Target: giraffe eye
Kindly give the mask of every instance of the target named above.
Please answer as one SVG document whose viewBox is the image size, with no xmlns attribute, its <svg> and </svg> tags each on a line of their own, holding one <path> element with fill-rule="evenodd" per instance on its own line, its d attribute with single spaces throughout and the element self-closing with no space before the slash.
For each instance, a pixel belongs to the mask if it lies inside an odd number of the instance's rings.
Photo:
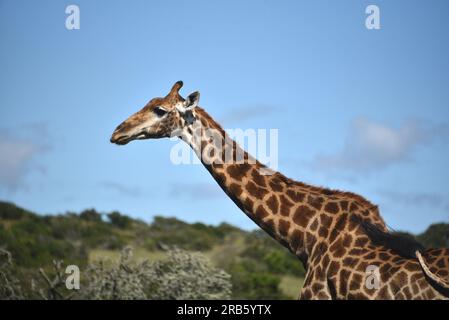
<svg viewBox="0 0 449 320">
<path fill-rule="evenodd" d="M 164 108 L 160 107 L 155 107 L 153 110 L 154 113 L 159 117 L 160 117 L 164 116 L 167 112 Z"/>
</svg>

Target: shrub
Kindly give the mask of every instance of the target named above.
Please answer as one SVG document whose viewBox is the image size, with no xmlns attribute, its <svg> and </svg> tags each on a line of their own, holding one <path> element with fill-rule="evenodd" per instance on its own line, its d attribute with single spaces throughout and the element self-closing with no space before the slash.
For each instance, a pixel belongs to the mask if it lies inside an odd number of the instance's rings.
<svg viewBox="0 0 449 320">
<path fill-rule="evenodd" d="M 272 251 L 268 253 L 264 256 L 262 261 L 264 261 L 266 265 L 268 270 L 273 273 L 280 274 L 290 274 L 296 276 L 304 276 L 305 271 L 301 262 L 293 255 L 285 250 L 275 250 L 277 251 Z"/>
<path fill-rule="evenodd" d="M 223 271 L 212 266 L 208 259 L 203 255 L 199 253 L 191 253 L 179 249 L 175 249 L 168 252 L 168 258 L 162 261 L 156 262 L 149 271 L 148 276 L 148 282 L 150 287 L 149 298 L 154 299 L 229 299 L 231 295 L 231 288 L 230 275 Z"/>
<path fill-rule="evenodd" d="M 27 212 L 23 209 L 18 207 L 11 203 L 5 202 L 1 202 L 0 200 L 0 219 L 5 219 L 18 220 L 22 218 L 27 215 Z"/>
<path fill-rule="evenodd" d="M 11 254 L 7 250 L 0 249 L 0 300 L 4 300 L 8 299 L 11 300 L 22 299 L 24 298 L 20 284 L 19 280 L 13 275 L 13 266 Z"/>
<path fill-rule="evenodd" d="M 132 219 L 124 215 L 123 215 L 116 211 L 109 213 L 107 216 L 111 224 L 119 228 L 124 229 L 130 226 Z"/>
<path fill-rule="evenodd" d="M 148 267 L 147 262 L 135 265 L 131 263 L 132 253 L 131 248 L 125 248 L 122 252 L 119 263 L 109 268 L 102 262 L 90 265 L 87 269 L 85 273 L 86 280 L 82 288 L 79 298 L 83 299 L 98 300 L 114 300 L 147 299 L 146 295 L 144 291 L 144 285 L 142 280 L 145 276 Z"/>
<path fill-rule="evenodd" d="M 259 267 L 252 262 L 248 262 L 244 263 L 235 263 L 227 270 L 230 272 L 233 286 L 233 299 L 248 299 L 252 300 L 269 299 L 288 299 L 281 291 L 279 287 L 280 279 L 278 276 L 266 272 L 260 271 Z M 253 263 L 253 267 L 248 263 Z"/>
<path fill-rule="evenodd" d="M 174 218 L 155 217 L 153 223 L 151 224 L 150 235 L 156 242 L 168 245 L 174 245 L 186 250 L 199 251 L 205 251 L 210 249 L 217 243 L 222 240 L 223 236 L 220 232 L 217 232 L 215 227 L 209 226 L 201 223 L 189 224 Z"/>
<path fill-rule="evenodd" d="M 88 209 L 81 212 L 80 217 L 83 220 L 90 221 L 94 221 L 98 222 L 102 221 L 102 218 L 100 213 L 99 213 L 94 209 Z"/>
<path fill-rule="evenodd" d="M 107 264 L 102 261 L 88 266 L 81 274 L 82 283 L 78 291 L 70 291 L 65 288 L 65 274 L 62 261 L 53 261 L 53 271 L 49 276 L 43 269 L 39 269 L 39 278 L 32 280 L 27 297 L 22 292 L 21 285 L 12 272 L 14 268 L 10 252 L 0 249 L 0 299 L 23 299 L 27 298 L 56 299 L 87 299 L 91 300 L 140 299 L 229 299 L 231 295 L 231 289 L 230 276 L 225 272 L 212 266 L 207 258 L 199 253 L 191 253 L 178 249 L 174 249 L 168 252 L 168 258 L 163 261 L 152 263 L 145 261 L 141 263 L 133 263 L 132 258 L 132 247 L 125 247 L 117 264 Z"/>
<path fill-rule="evenodd" d="M 87 279 L 85 288 L 79 297 L 83 299 L 226 299 L 230 297 L 231 289 L 230 276 L 223 271 L 212 266 L 206 257 L 198 253 L 191 253 L 177 249 L 169 250 L 167 259 L 153 263 L 146 261 L 137 264 L 132 262 L 132 249 L 128 247 L 123 250 L 119 263 L 111 268 L 107 268 L 104 263 L 91 265 L 86 272 Z"/>
<path fill-rule="evenodd" d="M 429 248 L 449 247 L 449 224 L 445 223 L 439 223 L 437 224 L 433 224 L 427 228 L 425 232 L 421 234 L 417 237 L 420 242 L 425 246 Z"/>
</svg>

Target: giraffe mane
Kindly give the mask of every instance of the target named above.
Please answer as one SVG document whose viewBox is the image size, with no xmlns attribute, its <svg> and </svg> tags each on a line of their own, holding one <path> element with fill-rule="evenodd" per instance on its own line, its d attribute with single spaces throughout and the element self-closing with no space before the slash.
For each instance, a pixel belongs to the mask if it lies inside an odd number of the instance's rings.
<svg viewBox="0 0 449 320">
<path fill-rule="evenodd" d="M 425 247 L 421 243 L 416 240 L 402 235 L 392 234 L 391 232 L 387 232 L 381 229 L 377 226 L 367 221 L 357 218 L 356 218 L 360 224 L 367 235 L 374 244 L 379 245 L 392 250 L 396 253 L 405 258 L 412 259 L 417 259 L 416 252 L 420 252 L 425 250 Z"/>
<path fill-rule="evenodd" d="M 336 189 L 332 189 L 324 187 L 320 187 L 311 185 L 291 179 L 280 173 L 276 172 L 277 177 L 283 181 L 288 185 L 295 185 L 302 188 L 306 188 L 314 192 L 324 194 L 328 196 L 342 196 L 346 198 L 352 199 L 356 201 L 362 205 L 371 208 L 376 208 L 377 206 L 366 199 L 362 196 L 354 193 L 353 192 L 343 191 Z"/>
<path fill-rule="evenodd" d="M 384 231 L 369 222 L 359 219 L 359 222 L 372 242 L 377 245 L 390 249 L 402 257 L 409 259 L 417 259 L 427 278 L 431 280 L 430 282 L 433 287 L 443 295 L 449 296 L 449 281 L 446 279 L 438 276 L 438 275 L 431 271 L 422 254 L 425 250 L 424 246 L 416 240 L 400 235 L 393 234 Z"/>
<path fill-rule="evenodd" d="M 365 198 L 360 195 L 351 192 L 310 185 L 302 182 L 291 179 L 279 172 L 275 172 L 274 174 L 278 179 L 282 181 L 287 185 L 291 186 L 295 185 L 302 188 L 305 188 L 311 191 L 329 196 L 335 195 L 336 196 L 342 196 L 349 199 L 353 199 L 363 206 L 367 208 L 377 208 L 377 206 L 369 201 Z M 206 119 L 214 128 L 224 133 L 224 130 L 219 123 L 216 122 L 205 110 L 200 107 L 196 107 L 195 110 L 200 113 L 202 117 Z M 257 165 L 261 166 L 258 160 Z"/>
</svg>

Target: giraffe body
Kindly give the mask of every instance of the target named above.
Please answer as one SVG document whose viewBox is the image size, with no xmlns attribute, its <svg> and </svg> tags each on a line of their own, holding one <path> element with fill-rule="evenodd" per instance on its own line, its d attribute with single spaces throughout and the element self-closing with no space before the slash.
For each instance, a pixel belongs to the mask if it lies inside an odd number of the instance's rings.
<svg viewBox="0 0 449 320">
<path fill-rule="evenodd" d="M 193 93 L 185 100 L 178 94 L 183 82 L 177 82 L 166 97 L 153 99 L 145 107 L 118 126 L 111 139 L 113 143 L 124 144 L 136 139 L 160 138 L 176 135 L 190 145 L 207 169 L 223 190 L 243 212 L 265 231 L 299 258 L 308 270 L 300 298 L 305 299 L 375 299 L 442 298 L 446 297 L 431 285 L 417 259 L 405 259 L 390 249 L 374 244 L 358 221 L 367 221 L 384 233 L 387 229 L 377 207 L 362 197 L 352 193 L 316 187 L 292 180 L 279 173 L 271 171 L 238 146 L 214 120 L 202 108 L 198 107 L 199 93 Z M 429 265 L 429 269 L 441 276 L 447 271 L 449 251 L 445 250 L 439 252 L 438 262 L 434 259 L 435 250 L 423 254 L 423 258 Z M 370 290 L 365 284 L 367 266 L 378 266 L 381 276 L 378 287 Z"/>
</svg>

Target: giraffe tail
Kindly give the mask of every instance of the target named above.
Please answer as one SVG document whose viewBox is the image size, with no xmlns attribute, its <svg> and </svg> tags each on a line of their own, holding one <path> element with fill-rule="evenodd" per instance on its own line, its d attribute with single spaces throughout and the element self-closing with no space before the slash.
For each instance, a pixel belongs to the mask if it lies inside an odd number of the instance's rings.
<svg viewBox="0 0 449 320">
<path fill-rule="evenodd" d="M 449 289 L 449 281 L 441 278 L 430 270 L 425 261 L 420 251 L 416 249 L 415 254 L 425 274 L 432 280 L 440 286 L 446 289 Z"/>
</svg>

